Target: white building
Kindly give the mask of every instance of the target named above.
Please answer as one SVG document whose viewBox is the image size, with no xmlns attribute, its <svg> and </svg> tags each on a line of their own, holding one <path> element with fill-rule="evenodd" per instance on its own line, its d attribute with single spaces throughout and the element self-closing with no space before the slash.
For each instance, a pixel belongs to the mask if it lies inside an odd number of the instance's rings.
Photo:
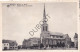
<svg viewBox="0 0 80 52">
<path fill-rule="evenodd" d="M 3 43 L 2 46 L 3 51 L 5 49 L 9 49 L 9 43 Z"/>
<path fill-rule="evenodd" d="M 5 50 L 11 50 L 18 49 L 18 46 L 16 41 L 10 40 L 2 40 L 2 49 Z"/>
</svg>

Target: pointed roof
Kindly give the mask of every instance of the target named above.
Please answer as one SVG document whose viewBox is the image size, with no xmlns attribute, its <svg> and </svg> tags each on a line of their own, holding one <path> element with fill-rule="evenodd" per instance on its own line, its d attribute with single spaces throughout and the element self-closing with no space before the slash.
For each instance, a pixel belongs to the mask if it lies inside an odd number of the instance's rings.
<svg viewBox="0 0 80 52">
<path fill-rule="evenodd" d="M 43 23 L 44 23 L 48 22 L 46 20 L 46 13 L 45 9 L 45 5 L 44 3 L 44 7 L 43 16 Z"/>
<path fill-rule="evenodd" d="M 43 19 L 46 19 L 46 13 L 45 9 L 45 5 L 44 3 L 44 8 L 43 15 Z"/>
</svg>

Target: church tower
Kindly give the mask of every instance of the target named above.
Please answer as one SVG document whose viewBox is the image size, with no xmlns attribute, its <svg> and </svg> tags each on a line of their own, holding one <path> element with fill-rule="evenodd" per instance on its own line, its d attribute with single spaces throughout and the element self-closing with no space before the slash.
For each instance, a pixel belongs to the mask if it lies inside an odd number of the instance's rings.
<svg viewBox="0 0 80 52">
<path fill-rule="evenodd" d="M 41 32 L 40 37 L 42 41 L 43 38 L 50 37 L 50 35 L 48 29 L 47 19 L 46 16 L 45 6 L 44 4 L 43 16 L 43 23 L 41 27 Z"/>
<path fill-rule="evenodd" d="M 47 20 L 46 16 L 45 5 L 44 6 L 43 17 L 43 24 L 42 25 L 41 32 L 45 32 L 48 31 L 48 27 Z"/>
</svg>

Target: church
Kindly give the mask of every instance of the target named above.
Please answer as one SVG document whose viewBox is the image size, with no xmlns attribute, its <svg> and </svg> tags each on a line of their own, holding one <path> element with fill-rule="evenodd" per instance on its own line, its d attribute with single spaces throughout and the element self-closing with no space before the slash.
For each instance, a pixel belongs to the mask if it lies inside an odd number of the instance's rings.
<svg viewBox="0 0 80 52">
<path fill-rule="evenodd" d="M 43 18 L 43 24 L 41 26 L 41 32 L 40 36 L 41 44 L 43 44 L 44 47 L 65 47 L 69 48 L 71 44 L 71 39 L 68 34 L 58 33 L 60 32 L 55 32 L 53 33 L 48 30 L 48 25 L 46 19 L 47 19 L 46 16 L 45 5 L 44 5 Z"/>
<path fill-rule="evenodd" d="M 61 47 L 70 48 L 71 44 L 71 39 L 68 34 L 65 34 L 57 32 L 50 32 L 48 29 L 47 19 L 46 16 L 45 5 L 44 5 L 43 18 L 43 23 L 41 25 L 41 31 L 40 38 L 37 38 L 35 37 L 27 39 L 28 40 L 24 39 L 24 40 L 22 44 L 23 44 L 23 48 L 27 49 L 28 48 L 36 48 L 34 47 L 40 48 L 38 47 L 42 48 L 45 47 L 43 48 L 48 48 Z"/>
</svg>

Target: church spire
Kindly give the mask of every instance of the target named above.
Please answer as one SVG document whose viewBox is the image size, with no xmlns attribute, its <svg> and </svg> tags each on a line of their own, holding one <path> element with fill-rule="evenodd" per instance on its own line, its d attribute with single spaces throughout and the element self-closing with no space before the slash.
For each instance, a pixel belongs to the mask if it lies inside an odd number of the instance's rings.
<svg viewBox="0 0 80 52">
<path fill-rule="evenodd" d="M 46 23 L 46 13 L 45 9 L 45 5 L 44 3 L 44 7 L 43 16 L 43 23 Z"/>
</svg>

